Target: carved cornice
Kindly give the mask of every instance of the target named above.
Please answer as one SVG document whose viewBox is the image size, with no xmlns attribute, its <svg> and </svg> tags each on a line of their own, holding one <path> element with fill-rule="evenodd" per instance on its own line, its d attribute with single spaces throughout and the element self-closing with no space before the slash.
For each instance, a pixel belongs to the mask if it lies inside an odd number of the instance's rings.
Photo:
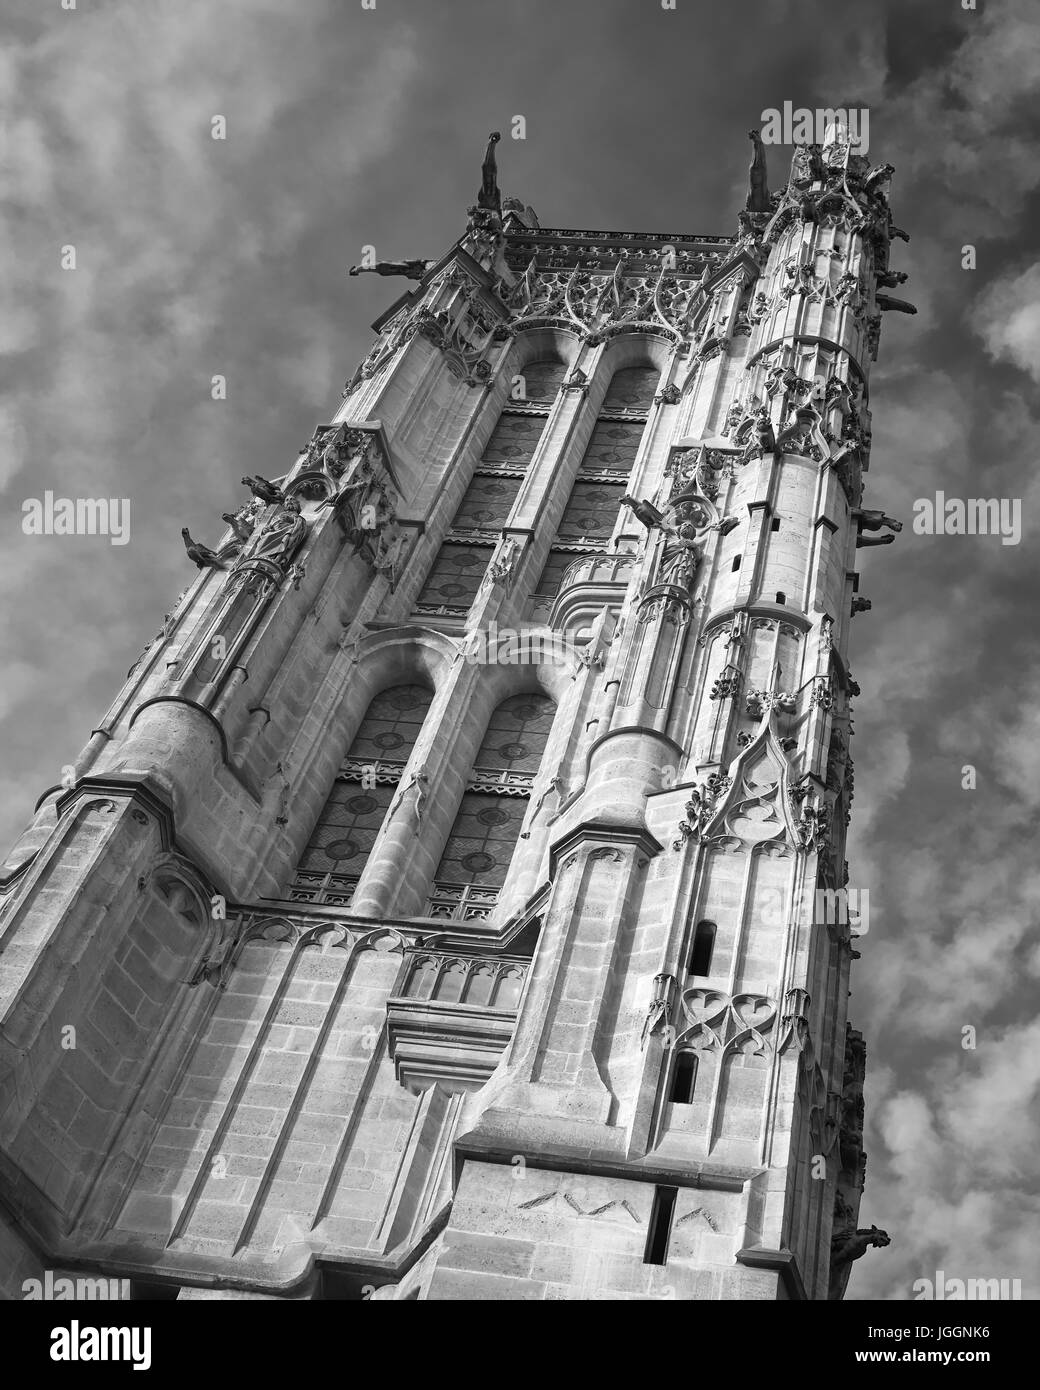
<svg viewBox="0 0 1040 1390">
<path fill-rule="evenodd" d="M 550 863 L 551 875 L 555 878 L 564 857 L 587 844 L 599 846 L 625 846 L 653 858 L 664 849 L 659 841 L 643 826 L 612 824 L 600 821 L 584 821 L 572 828 L 550 846 Z"/>
</svg>

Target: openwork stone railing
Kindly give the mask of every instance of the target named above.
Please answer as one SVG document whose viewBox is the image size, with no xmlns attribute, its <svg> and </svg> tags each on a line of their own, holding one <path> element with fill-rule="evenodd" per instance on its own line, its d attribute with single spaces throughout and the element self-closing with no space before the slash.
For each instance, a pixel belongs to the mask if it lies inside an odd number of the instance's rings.
<svg viewBox="0 0 1040 1390">
<path fill-rule="evenodd" d="M 591 554 L 583 556 L 571 564 L 564 573 L 556 595 L 551 604 L 547 619 L 548 623 L 555 628 L 569 629 L 576 625 L 588 625 L 603 608 L 610 604 L 620 605 L 632 574 L 635 556 L 622 552 L 614 554 Z"/>
<path fill-rule="evenodd" d="M 472 769 L 467 785 L 469 790 L 481 792 L 495 792 L 510 795 L 529 795 L 534 782 L 535 773 L 508 769 L 476 766 Z"/>
<path fill-rule="evenodd" d="M 289 892 L 289 900 L 295 902 L 310 902 L 336 906 L 348 906 L 352 903 L 355 890 L 360 876 L 356 874 L 321 873 L 313 871 L 298 871 L 294 876 Z"/>
<path fill-rule="evenodd" d="M 406 765 L 405 761 L 380 758 L 372 761 L 348 759 L 341 766 L 338 776 L 344 779 L 359 781 L 373 779 L 378 784 L 398 784 Z"/>
<path fill-rule="evenodd" d="M 568 588 L 585 583 L 623 583 L 627 584 L 635 558 L 626 553 L 608 555 L 601 554 L 585 556 L 571 564 L 564 573 L 557 594 L 562 595 Z"/>
<path fill-rule="evenodd" d="M 446 605 L 420 604 L 416 603 L 413 608 L 414 615 L 424 616 L 464 617 L 468 614 L 471 604 L 459 605 Z"/>
<path fill-rule="evenodd" d="M 490 917 L 498 899 L 498 889 L 469 884 L 463 885 L 441 881 L 435 881 L 428 901 L 425 916 L 458 920 L 486 920 Z"/>
</svg>

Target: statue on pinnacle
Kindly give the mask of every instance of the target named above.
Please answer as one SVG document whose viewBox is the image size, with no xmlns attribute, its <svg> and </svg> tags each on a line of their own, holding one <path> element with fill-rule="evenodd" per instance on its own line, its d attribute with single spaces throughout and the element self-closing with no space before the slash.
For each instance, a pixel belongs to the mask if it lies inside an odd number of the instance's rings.
<svg viewBox="0 0 1040 1390">
<path fill-rule="evenodd" d="M 477 200 L 478 208 L 501 214 L 501 195 L 497 182 L 497 167 L 495 153 L 495 147 L 501 138 L 500 132 L 492 132 L 489 136 L 482 168 L 482 181 Z"/>
</svg>

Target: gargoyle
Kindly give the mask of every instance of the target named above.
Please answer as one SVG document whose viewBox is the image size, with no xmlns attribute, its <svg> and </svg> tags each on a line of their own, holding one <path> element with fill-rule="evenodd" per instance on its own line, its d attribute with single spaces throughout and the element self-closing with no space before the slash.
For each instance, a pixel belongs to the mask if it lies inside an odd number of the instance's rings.
<svg viewBox="0 0 1040 1390">
<path fill-rule="evenodd" d="M 894 542 L 895 536 L 891 534 L 881 535 L 866 535 L 859 533 L 856 539 L 856 548 L 866 548 L 887 545 Z"/>
<path fill-rule="evenodd" d="M 250 489 L 253 495 L 268 505 L 283 501 L 284 495 L 280 487 L 273 483 L 259 476 L 244 476 L 241 480 L 242 484 Z"/>
<path fill-rule="evenodd" d="M 420 280 L 436 262 L 431 260 L 417 259 L 407 259 L 398 261 L 378 261 L 370 265 L 354 265 L 349 268 L 348 274 L 353 277 L 364 273 L 373 273 L 383 276 L 401 276 L 413 280 Z"/>
<path fill-rule="evenodd" d="M 623 505 L 627 505 L 637 518 L 648 530 L 659 529 L 665 529 L 665 521 L 663 513 L 653 504 L 647 500 L 640 500 L 626 494 L 621 500 Z"/>
<path fill-rule="evenodd" d="M 208 567 L 217 568 L 223 568 L 224 564 L 220 556 L 214 551 L 202 544 L 195 542 L 190 535 L 188 528 L 184 527 L 181 532 L 188 557 L 195 563 L 200 570 Z"/>
<path fill-rule="evenodd" d="M 831 1262 L 833 1267 L 850 1263 L 862 1257 L 866 1250 L 873 1247 L 884 1248 L 891 1243 L 889 1235 L 884 1231 L 873 1225 L 869 1228 L 861 1228 L 851 1232 L 847 1231 L 839 1233 L 833 1238 Z"/>
<path fill-rule="evenodd" d="M 916 307 L 908 302 L 894 297 L 882 294 L 875 294 L 875 302 L 877 307 L 883 311 L 895 311 L 907 314 L 914 315 L 918 312 Z"/>
<path fill-rule="evenodd" d="M 828 1294 L 829 1300 L 840 1300 L 844 1291 L 848 1275 L 847 1266 L 859 1258 L 871 1247 L 884 1248 L 890 1244 L 890 1238 L 886 1232 L 873 1225 L 870 1229 L 846 1229 L 835 1232 L 832 1238 L 829 1290 Z"/>
<path fill-rule="evenodd" d="M 885 527 L 895 532 L 902 531 L 902 524 L 899 520 L 890 517 L 879 509 L 855 509 L 853 515 L 860 531 L 877 531 Z"/>
</svg>

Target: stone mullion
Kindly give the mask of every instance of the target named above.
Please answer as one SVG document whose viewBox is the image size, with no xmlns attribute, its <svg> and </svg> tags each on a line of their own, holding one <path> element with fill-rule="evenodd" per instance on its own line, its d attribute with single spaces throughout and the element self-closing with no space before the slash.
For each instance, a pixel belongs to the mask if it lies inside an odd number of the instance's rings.
<svg viewBox="0 0 1040 1390">
<path fill-rule="evenodd" d="M 514 560 L 513 577 L 508 589 L 499 596 L 492 590 L 480 612 L 481 623 L 495 616 L 516 628 L 522 625 L 522 615 L 534 592 L 549 556 L 586 444 L 578 447 L 586 412 L 586 393 L 584 389 L 562 388 L 527 469 L 527 475 L 504 530 L 524 533 L 527 538 L 521 554 Z"/>
<path fill-rule="evenodd" d="M 439 860 L 467 787 L 471 765 L 487 725 L 481 720 L 479 730 L 473 728 L 469 717 L 484 669 L 460 659 L 453 664 L 438 691 L 398 785 L 397 791 L 364 867 L 354 897 L 352 912 L 372 917 L 422 915 Z M 472 748 L 459 750 L 459 733 L 465 733 Z M 423 767 L 426 783 L 412 781 Z"/>
<path fill-rule="evenodd" d="M 572 746 L 582 727 L 582 712 L 598 672 L 594 666 L 578 673 L 563 696 L 558 700 L 555 719 L 543 754 L 542 761 L 528 797 L 524 823 L 515 847 L 507 878 L 500 892 L 494 918 L 502 922 L 522 907 L 544 878 L 542 866 L 551 829 L 549 818 L 564 803 L 572 789 L 567 783 L 558 789 L 555 803 L 546 795 L 550 775 L 562 776 L 567 748 Z M 576 776 L 583 776 L 584 769 L 580 766 L 575 769 Z"/>
<path fill-rule="evenodd" d="M 627 481 L 627 485 L 632 495 L 652 497 L 660 485 L 662 466 L 668 455 L 669 442 L 674 432 L 674 418 L 681 405 L 671 405 L 657 395 L 650 407 Z M 608 545 L 613 546 L 624 536 L 631 535 L 632 516 L 625 510 L 619 510 L 618 520 Z M 665 366 L 663 377 L 670 384 L 679 358 L 674 347 Z"/>
</svg>

